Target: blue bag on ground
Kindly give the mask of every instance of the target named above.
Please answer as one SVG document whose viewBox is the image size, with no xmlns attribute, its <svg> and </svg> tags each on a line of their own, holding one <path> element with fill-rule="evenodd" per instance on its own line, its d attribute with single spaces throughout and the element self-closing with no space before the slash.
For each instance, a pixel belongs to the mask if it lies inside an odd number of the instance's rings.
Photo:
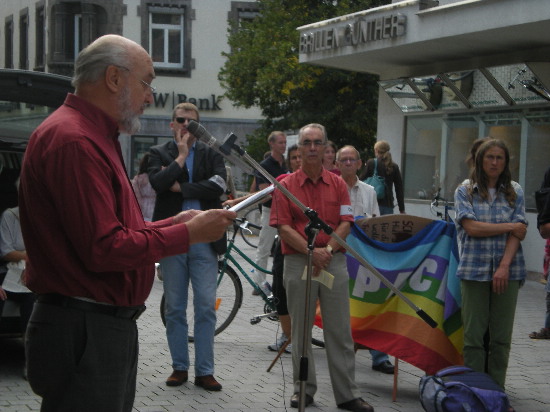
<svg viewBox="0 0 550 412">
<path fill-rule="evenodd" d="M 438 371 L 435 375 L 422 377 L 419 384 L 420 400 L 425 411 L 430 412 L 507 412 L 510 407 L 508 397 L 502 388 L 487 374 L 474 371 L 470 368 L 463 366 L 451 366 Z"/>
</svg>

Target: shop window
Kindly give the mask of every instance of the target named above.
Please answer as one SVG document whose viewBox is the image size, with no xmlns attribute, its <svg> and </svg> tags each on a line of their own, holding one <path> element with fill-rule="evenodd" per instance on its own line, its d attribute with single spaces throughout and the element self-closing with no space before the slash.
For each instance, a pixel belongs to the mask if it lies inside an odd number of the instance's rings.
<svg viewBox="0 0 550 412">
<path fill-rule="evenodd" d="M 408 199 L 421 199 L 419 200 L 431 199 L 439 187 L 439 169 L 441 153 L 441 138 L 442 120 L 438 117 L 411 117 L 407 119 L 407 135 L 405 149 L 404 164 L 402 168 L 405 191 L 405 197 Z"/>
<path fill-rule="evenodd" d="M 526 114 L 522 127 L 527 131 L 529 137 L 527 141 L 525 155 L 525 163 L 528 165 L 529 175 L 526 171 L 524 190 L 526 199 L 526 203 L 533 207 L 535 203 L 534 198 L 534 192 L 539 189 L 542 182 L 544 173 L 550 165 L 548 159 L 548 155 L 550 152 L 550 113 L 547 111 L 533 111 Z"/>
<path fill-rule="evenodd" d="M 14 27 L 13 20 L 13 16 L 8 16 L 5 21 L 5 45 L 4 64 L 5 68 L 14 68 L 13 63 L 13 33 Z"/>
<path fill-rule="evenodd" d="M 190 40 L 191 32 L 190 26 L 194 11 L 190 8 L 190 1 L 185 0 L 181 1 L 169 1 L 150 3 L 144 3 L 144 9 L 148 12 L 142 15 L 143 32 L 145 36 L 143 43 L 148 49 L 153 60 L 153 64 L 157 73 L 169 74 L 171 72 L 189 75 L 193 65 L 190 48 L 191 44 Z"/>
<path fill-rule="evenodd" d="M 465 179 L 469 177 L 469 168 L 465 161 L 472 143 L 478 138 L 487 136 L 504 140 L 510 151 L 510 169 L 512 178 L 522 186 L 525 194 L 526 207 L 532 210 L 534 206 L 534 191 L 538 189 L 548 165 L 547 155 L 550 151 L 550 108 L 533 110 L 474 113 L 440 116 L 408 116 L 403 170 L 405 189 L 405 197 L 409 200 L 430 200 L 439 188 L 444 199 L 453 201 L 455 188 Z M 529 165 L 529 175 L 527 175 L 527 165 Z"/>
</svg>

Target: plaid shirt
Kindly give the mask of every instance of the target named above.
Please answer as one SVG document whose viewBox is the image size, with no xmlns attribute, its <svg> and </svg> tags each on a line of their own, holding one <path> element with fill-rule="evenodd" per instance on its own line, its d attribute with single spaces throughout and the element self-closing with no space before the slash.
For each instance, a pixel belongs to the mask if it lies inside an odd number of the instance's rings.
<svg viewBox="0 0 550 412">
<path fill-rule="evenodd" d="M 457 277 L 464 280 L 491 281 L 494 273 L 498 267 L 504 254 L 508 234 L 486 237 L 470 237 L 461 225 L 461 221 L 465 218 L 488 223 L 501 223 L 520 222 L 528 224 L 525 216 L 524 195 L 521 187 L 517 182 L 512 182 L 512 186 L 517 195 L 515 206 L 511 208 L 503 192 L 499 190 L 496 197 L 492 202 L 482 199 L 477 190 L 476 184 L 471 197 L 468 193 L 468 185 L 467 181 L 459 185 L 455 192 L 456 225 L 458 234 L 459 262 L 457 273 Z M 521 244 L 510 266 L 509 273 L 509 280 L 524 280 L 526 276 L 526 269 Z"/>
</svg>

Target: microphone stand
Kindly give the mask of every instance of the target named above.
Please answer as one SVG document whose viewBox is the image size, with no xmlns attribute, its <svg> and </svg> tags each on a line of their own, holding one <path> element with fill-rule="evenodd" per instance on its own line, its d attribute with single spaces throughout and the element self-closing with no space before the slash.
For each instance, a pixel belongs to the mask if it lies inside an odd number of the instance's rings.
<svg viewBox="0 0 550 412">
<path fill-rule="evenodd" d="M 307 345 L 310 340 L 311 330 L 309 326 L 310 320 L 309 311 L 311 295 L 311 287 L 313 268 L 313 253 L 315 240 L 320 229 L 320 225 L 310 219 L 310 222 L 306 225 L 305 232 L 307 236 L 307 266 L 306 284 L 304 306 L 304 314 L 301 355 L 299 370 L 300 391 L 299 392 L 299 411 L 304 412 L 306 405 L 306 387 L 308 376 L 308 372 L 309 360 L 307 356 Z"/>
<path fill-rule="evenodd" d="M 437 322 L 409 299 L 356 251 L 337 235 L 331 227 L 319 218 L 317 212 L 303 205 L 287 188 L 282 185 L 240 147 L 235 143 L 237 138 L 234 134 L 230 133 L 219 148 L 220 152 L 233 162 L 232 150 L 240 155 L 237 159 L 239 165 L 244 164 L 251 167 L 260 173 L 278 189 L 307 216 L 310 221 L 306 227 L 306 234 L 308 238 L 307 271 L 305 298 L 305 316 L 303 326 L 303 337 L 299 376 L 300 381 L 299 412 L 305 411 L 306 393 L 306 386 L 308 375 L 308 359 L 306 355 L 306 347 L 311 331 L 309 327 L 309 303 L 311 291 L 312 262 L 314 241 L 319 230 L 323 230 L 326 234 L 330 236 L 344 249 L 368 269 L 397 296 L 410 306 L 427 324 L 433 328 L 437 327 Z M 188 127 L 195 127 L 196 122 L 191 120 Z"/>
</svg>

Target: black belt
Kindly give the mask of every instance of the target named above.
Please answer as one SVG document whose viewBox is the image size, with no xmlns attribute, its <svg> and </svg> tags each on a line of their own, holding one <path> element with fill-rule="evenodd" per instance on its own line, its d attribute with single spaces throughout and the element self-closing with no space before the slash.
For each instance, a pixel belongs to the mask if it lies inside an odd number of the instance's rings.
<svg viewBox="0 0 550 412">
<path fill-rule="evenodd" d="M 146 309 L 145 305 L 127 307 L 102 304 L 56 294 L 43 294 L 38 296 L 37 301 L 40 303 L 70 308 L 88 312 L 92 312 L 126 319 L 137 320 Z"/>
</svg>

